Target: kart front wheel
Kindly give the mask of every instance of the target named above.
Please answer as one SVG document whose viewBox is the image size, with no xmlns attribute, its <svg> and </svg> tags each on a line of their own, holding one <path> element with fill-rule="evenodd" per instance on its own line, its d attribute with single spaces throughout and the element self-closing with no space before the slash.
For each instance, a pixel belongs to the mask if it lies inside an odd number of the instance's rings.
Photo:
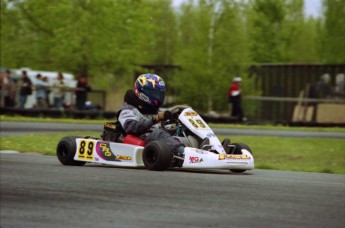
<svg viewBox="0 0 345 228">
<path fill-rule="evenodd" d="M 81 166 L 85 164 L 85 162 L 79 161 L 75 161 L 74 158 L 76 151 L 77 146 L 76 143 L 76 139 L 81 137 L 70 136 L 69 137 L 65 137 L 60 140 L 57 146 L 56 152 L 59 160 L 63 165 L 77 166 Z"/>
<path fill-rule="evenodd" d="M 235 145 L 235 149 L 233 153 L 234 154 L 242 154 L 242 149 L 246 149 L 248 151 L 252 154 L 252 152 L 250 148 L 250 147 L 245 144 L 241 143 L 234 143 L 231 145 Z M 247 170 L 235 169 L 230 169 L 231 172 L 240 173 L 242 173 L 246 171 Z"/>
<path fill-rule="evenodd" d="M 144 149 L 142 158 L 144 163 L 145 167 L 151 170 L 157 171 L 161 171 L 165 170 L 169 168 L 172 157 L 172 154 L 168 149 L 165 143 L 161 141 L 152 141 L 148 143 Z"/>
</svg>

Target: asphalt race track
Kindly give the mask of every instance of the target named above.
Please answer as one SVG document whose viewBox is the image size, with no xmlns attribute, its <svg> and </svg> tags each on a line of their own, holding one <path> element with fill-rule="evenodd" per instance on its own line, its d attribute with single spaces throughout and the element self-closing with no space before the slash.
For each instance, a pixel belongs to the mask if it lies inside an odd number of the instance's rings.
<svg viewBox="0 0 345 228">
<path fill-rule="evenodd" d="M 228 171 L 194 171 L 172 170 L 157 172 L 144 169 L 120 168 L 87 164 L 81 167 L 62 166 L 55 157 L 32 154 L 10 154 L 0 153 L 1 180 L 1 228 L 14 227 L 149 227 L 284 227 L 345 227 L 345 175 L 257 170 L 251 171 L 241 174 L 235 174 Z"/>
</svg>

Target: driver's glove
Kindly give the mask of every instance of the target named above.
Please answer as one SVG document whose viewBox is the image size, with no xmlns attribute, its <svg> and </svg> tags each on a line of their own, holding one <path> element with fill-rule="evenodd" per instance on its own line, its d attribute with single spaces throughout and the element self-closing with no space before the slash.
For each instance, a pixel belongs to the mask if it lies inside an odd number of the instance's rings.
<svg viewBox="0 0 345 228">
<path fill-rule="evenodd" d="M 152 117 L 153 121 L 156 123 L 160 122 L 160 121 L 169 119 L 171 116 L 171 112 L 169 111 L 163 111 L 165 112 L 160 112 L 156 115 Z"/>
</svg>

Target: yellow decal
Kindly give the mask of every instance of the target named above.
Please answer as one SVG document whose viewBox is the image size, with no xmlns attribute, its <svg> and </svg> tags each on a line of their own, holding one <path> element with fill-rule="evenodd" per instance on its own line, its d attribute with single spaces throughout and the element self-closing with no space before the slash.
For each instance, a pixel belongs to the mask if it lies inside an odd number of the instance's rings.
<svg viewBox="0 0 345 228">
<path fill-rule="evenodd" d="M 251 157 L 247 155 L 243 155 L 231 154 L 220 154 L 219 156 L 219 160 L 232 159 L 250 159 Z"/>
<path fill-rule="evenodd" d="M 108 148 L 106 143 L 103 143 L 100 145 L 102 152 L 104 152 L 104 155 L 109 157 L 110 156 L 113 154 L 111 153 L 109 148 Z"/>
<path fill-rule="evenodd" d="M 185 112 L 184 115 L 187 116 L 197 116 L 199 115 L 195 112 Z"/>
<path fill-rule="evenodd" d="M 132 160 L 131 156 L 118 155 L 117 154 L 116 159 L 121 160 Z"/>
<path fill-rule="evenodd" d="M 155 80 L 153 79 L 147 79 L 147 81 L 151 82 L 151 83 L 154 89 L 155 87 Z"/>
<path fill-rule="evenodd" d="M 85 160 L 94 160 L 94 148 L 95 144 L 93 140 L 81 140 L 78 146 L 78 151 L 77 149 L 78 154 L 78 158 Z"/>
<path fill-rule="evenodd" d="M 140 76 L 138 79 L 139 83 L 143 86 L 148 82 L 152 82 L 151 83 L 153 87 L 154 88 L 155 88 L 155 84 L 156 84 L 155 80 L 151 78 L 148 79 L 144 76 Z"/>
</svg>

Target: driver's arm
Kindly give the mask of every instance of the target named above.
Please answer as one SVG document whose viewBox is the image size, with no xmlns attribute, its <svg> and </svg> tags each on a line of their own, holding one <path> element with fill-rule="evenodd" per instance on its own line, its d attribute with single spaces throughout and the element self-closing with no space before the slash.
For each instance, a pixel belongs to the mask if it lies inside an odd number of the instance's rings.
<svg viewBox="0 0 345 228">
<path fill-rule="evenodd" d="M 127 134 L 131 134 L 137 136 L 138 136 L 148 131 L 155 123 L 154 119 L 148 118 L 140 118 L 142 115 L 134 110 L 127 109 L 123 109 L 120 113 L 118 120 Z"/>
</svg>

